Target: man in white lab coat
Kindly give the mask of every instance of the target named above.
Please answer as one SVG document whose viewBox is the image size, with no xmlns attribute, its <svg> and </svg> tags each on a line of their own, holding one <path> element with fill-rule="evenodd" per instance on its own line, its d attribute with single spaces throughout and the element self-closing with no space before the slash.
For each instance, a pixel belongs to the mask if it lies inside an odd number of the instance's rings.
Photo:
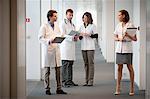
<svg viewBox="0 0 150 99">
<path fill-rule="evenodd" d="M 66 38 L 65 39 L 61 44 L 61 52 L 62 68 L 62 82 L 64 87 L 77 86 L 79 85 L 77 84 L 76 84 L 72 81 L 73 77 L 73 65 L 75 58 L 75 42 L 76 42 L 78 37 L 74 35 L 73 36 L 67 35 L 71 32 L 69 31 L 75 30 L 75 26 L 72 22 L 73 14 L 73 10 L 71 9 L 67 9 L 66 12 L 66 19 L 62 20 L 64 21 L 62 22 L 60 28 L 61 26 L 61 31 Z"/>
<path fill-rule="evenodd" d="M 53 43 L 54 38 L 56 37 L 60 37 L 61 35 L 60 30 L 57 24 L 55 23 L 57 19 L 57 12 L 54 10 L 49 10 L 47 14 L 47 16 L 48 22 L 44 24 L 40 27 L 38 38 L 40 42 L 42 45 L 42 65 L 44 68 L 44 81 L 46 92 L 47 95 L 51 95 L 50 88 L 50 83 L 49 79 L 50 73 L 50 66 L 54 66 L 55 68 L 56 75 L 57 87 L 56 93 L 59 94 L 68 94 L 61 89 L 60 72 L 60 67 L 62 64 L 61 65 L 60 52 L 59 45 L 57 43 Z"/>
</svg>

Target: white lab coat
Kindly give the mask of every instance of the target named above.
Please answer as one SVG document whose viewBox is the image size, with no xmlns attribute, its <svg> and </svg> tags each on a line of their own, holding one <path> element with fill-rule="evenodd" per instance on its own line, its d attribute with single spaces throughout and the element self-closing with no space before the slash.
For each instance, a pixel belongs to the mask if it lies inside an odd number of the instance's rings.
<svg viewBox="0 0 150 99">
<path fill-rule="evenodd" d="M 116 41 L 116 45 L 115 52 L 118 53 L 133 53 L 133 47 L 132 49 L 133 45 L 132 47 L 132 41 L 128 42 L 120 42 Z M 126 23 L 126 24 L 123 29 L 122 24 L 122 22 L 120 22 L 116 27 L 114 33 L 114 34 L 118 35 L 119 38 L 122 38 L 123 34 L 126 32 L 127 28 L 131 28 L 135 26 L 130 22 Z"/>
<path fill-rule="evenodd" d="M 74 24 L 69 22 L 69 20 L 65 19 L 64 20 L 60 25 L 61 32 L 64 36 L 65 37 L 66 37 L 64 41 L 62 42 L 60 46 L 61 54 L 61 60 L 75 60 L 75 41 L 73 39 L 74 36 L 67 35 L 69 34 L 71 30 L 75 30 L 75 25 Z"/>
<path fill-rule="evenodd" d="M 40 27 L 38 38 L 40 42 L 42 45 L 42 67 L 56 67 L 54 66 L 58 67 L 62 65 L 60 57 L 60 51 L 59 44 L 54 43 L 50 43 L 50 44 L 49 46 L 49 41 L 51 41 L 56 37 L 60 37 L 61 35 L 60 30 L 57 24 L 55 22 L 54 25 L 54 31 L 53 29 L 48 22 L 44 24 Z"/>
<path fill-rule="evenodd" d="M 92 38 L 88 36 L 83 36 L 83 39 L 81 41 L 81 50 L 95 50 L 95 39 Z M 81 26 L 79 30 L 80 33 L 86 33 L 93 34 L 97 33 L 96 26 L 94 24 L 90 24 L 86 27 L 86 29 L 84 25 Z"/>
</svg>

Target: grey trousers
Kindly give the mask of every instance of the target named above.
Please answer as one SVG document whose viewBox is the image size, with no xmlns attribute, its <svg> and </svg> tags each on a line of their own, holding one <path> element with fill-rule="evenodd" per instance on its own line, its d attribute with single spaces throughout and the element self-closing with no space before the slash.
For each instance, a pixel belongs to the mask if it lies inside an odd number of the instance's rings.
<svg viewBox="0 0 150 99">
<path fill-rule="evenodd" d="M 44 81 L 45 89 L 48 90 L 50 89 L 50 67 L 45 67 L 44 70 L 44 75 L 45 73 L 44 77 Z M 60 74 L 60 67 L 55 67 L 55 72 L 57 85 L 57 90 L 60 90 L 61 89 L 61 85 Z"/>
<path fill-rule="evenodd" d="M 85 76 L 86 84 L 91 85 L 93 85 L 94 73 L 94 55 L 95 51 L 93 50 L 82 50 L 82 54 L 84 62 L 85 68 L 85 74 L 86 72 Z"/>
<path fill-rule="evenodd" d="M 74 61 L 70 60 L 62 60 L 62 82 L 66 84 L 72 83 L 71 82 L 73 78 L 73 70 L 72 69 Z"/>
</svg>

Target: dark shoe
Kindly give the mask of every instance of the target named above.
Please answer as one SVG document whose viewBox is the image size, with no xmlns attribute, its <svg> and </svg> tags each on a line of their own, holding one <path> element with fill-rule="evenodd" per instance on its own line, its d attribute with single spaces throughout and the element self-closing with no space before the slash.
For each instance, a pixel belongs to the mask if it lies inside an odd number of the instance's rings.
<svg viewBox="0 0 150 99">
<path fill-rule="evenodd" d="M 56 90 L 56 93 L 59 94 L 67 94 L 67 93 L 60 89 L 61 90 Z"/>
<path fill-rule="evenodd" d="M 46 90 L 46 95 L 51 95 L 51 94 L 50 90 Z"/>
<path fill-rule="evenodd" d="M 86 86 L 93 86 L 93 84 L 89 84 Z"/>
<path fill-rule="evenodd" d="M 65 83 L 64 81 L 62 84 L 62 88 L 63 87 L 67 88 L 71 86 Z"/>
<path fill-rule="evenodd" d="M 78 86 L 78 84 L 75 84 L 72 80 L 68 85 L 74 86 Z"/>
<path fill-rule="evenodd" d="M 73 86 L 77 86 L 79 85 L 74 83 Z"/>
<path fill-rule="evenodd" d="M 84 84 L 83 86 L 88 86 L 88 84 Z"/>
<path fill-rule="evenodd" d="M 67 88 L 72 87 L 69 85 L 63 84 L 65 85 L 61 86 Z"/>
</svg>

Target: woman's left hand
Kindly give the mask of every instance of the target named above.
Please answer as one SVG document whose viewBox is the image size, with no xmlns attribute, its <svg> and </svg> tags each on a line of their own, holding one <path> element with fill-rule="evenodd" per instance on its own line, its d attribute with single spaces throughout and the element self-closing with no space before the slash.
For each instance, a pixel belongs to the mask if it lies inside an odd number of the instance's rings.
<svg viewBox="0 0 150 99">
<path fill-rule="evenodd" d="M 133 36 L 129 35 L 126 31 L 124 37 L 126 36 L 127 37 L 134 41 L 137 41 L 136 35 Z"/>
</svg>

